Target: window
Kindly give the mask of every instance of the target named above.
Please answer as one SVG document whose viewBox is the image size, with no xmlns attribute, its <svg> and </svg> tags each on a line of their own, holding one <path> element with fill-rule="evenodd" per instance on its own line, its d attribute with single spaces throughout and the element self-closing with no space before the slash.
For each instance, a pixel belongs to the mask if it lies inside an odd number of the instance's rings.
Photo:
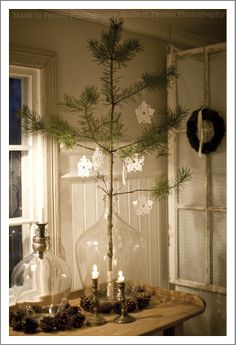
<svg viewBox="0 0 236 345">
<path fill-rule="evenodd" d="M 193 176 L 181 193 L 173 193 L 169 199 L 169 273 L 170 281 L 175 289 L 187 293 L 196 293 L 203 298 L 206 302 L 208 312 L 200 316 L 197 320 L 187 322 L 183 329 L 186 334 L 199 335 L 198 329 L 201 329 L 201 335 L 226 335 L 226 311 L 227 289 L 226 284 L 227 272 L 226 268 L 227 248 L 226 238 L 227 232 L 226 221 L 227 217 L 226 202 L 226 135 L 215 152 L 199 157 L 198 153 L 193 150 L 186 135 L 186 124 L 181 128 L 175 131 L 169 140 L 169 147 L 173 153 L 168 159 L 169 175 L 171 179 L 177 167 L 185 165 L 191 169 Z M 169 91 L 168 98 L 170 107 L 180 104 L 188 106 L 190 114 L 204 104 L 216 111 L 226 120 L 226 43 L 219 43 L 215 45 L 174 52 L 168 56 L 168 60 L 174 61 L 180 76 L 173 87 Z M 208 327 L 201 327 L 206 323 Z"/>
<path fill-rule="evenodd" d="M 36 208 L 43 207 L 43 197 L 40 198 L 38 191 L 43 192 L 43 165 L 42 161 L 43 153 L 43 145 L 40 145 L 41 138 L 36 138 L 26 137 L 22 131 L 20 118 L 18 117 L 17 112 L 23 104 L 27 105 L 31 108 L 40 110 L 40 92 L 39 88 L 40 84 L 40 71 L 35 69 L 16 67 L 10 67 L 9 90 L 9 283 L 11 274 L 16 264 L 24 257 L 32 251 L 31 241 L 33 229 L 33 224 L 37 219 L 39 210 Z M 37 175 L 37 162 L 42 162 L 42 170 Z M 34 182 L 37 178 L 37 183 Z"/>
<path fill-rule="evenodd" d="M 11 114 L 14 118 L 15 124 L 11 118 L 9 123 L 12 133 L 9 142 L 4 142 L 4 146 L 10 144 L 9 147 L 10 162 L 9 171 L 14 172 L 14 178 L 11 183 L 16 185 L 18 189 L 14 195 L 13 188 L 12 189 L 9 202 L 11 211 L 9 219 L 10 235 L 10 254 L 9 271 L 11 271 L 17 262 L 27 255 L 32 251 L 31 239 L 34 233 L 35 228 L 34 223 L 38 218 L 41 213 L 41 208 L 44 207 L 45 213 L 48 223 L 48 231 L 51 238 L 51 248 L 52 252 L 58 255 L 60 250 L 59 241 L 60 237 L 59 228 L 58 206 L 59 184 L 59 158 L 58 147 L 53 141 L 40 137 L 27 138 L 22 134 L 18 118 L 13 115 L 14 112 L 10 109 Z M 26 104 L 42 116 L 55 112 L 56 96 L 56 52 L 45 51 L 16 46 L 11 46 L 9 52 L 10 78 L 18 81 L 10 81 L 10 86 L 17 89 L 11 89 L 11 100 L 15 94 L 16 99 L 14 101 L 16 109 L 19 104 Z M 10 295 L 7 294 L 3 301 L 8 300 L 8 295 L 10 298 L 10 304 L 15 302 L 10 290 Z M 5 241 L 8 241 L 9 237 L 3 230 L 2 234 Z M 4 222 L 3 226 L 7 225 L 7 213 L 4 213 Z M 4 278 L 8 279 L 9 272 L 2 270 L 4 273 Z M 8 189 L 4 186 L 3 190 L 8 194 Z M 5 108 L 8 106 L 3 98 Z M 6 83 L 9 76 L 5 75 Z M 7 159 L 4 148 L 4 157 Z M 5 204 L 8 205 L 8 199 Z M 8 303 L 5 307 L 8 309 Z"/>
</svg>

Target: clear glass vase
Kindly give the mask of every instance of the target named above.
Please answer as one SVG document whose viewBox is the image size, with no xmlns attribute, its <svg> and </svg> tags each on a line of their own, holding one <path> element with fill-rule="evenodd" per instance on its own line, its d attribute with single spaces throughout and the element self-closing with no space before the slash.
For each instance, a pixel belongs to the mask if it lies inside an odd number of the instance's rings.
<svg viewBox="0 0 236 345">
<path fill-rule="evenodd" d="M 100 219 L 91 227 L 84 232 L 78 239 L 76 245 L 76 252 L 77 264 L 83 286 L 83 289 L 86 296 L 91 295 L 92 275 L 93 266 L 96 265 L 99 272 L 99 287 L 100 297 L 111 299 L 116 299 L 117 293 L 117 282 L 118 272 L 122 271 L 125 278 L 126 286 L 126 294 L 131 295 L 135 292 L 136 287 L 140 285 L 143 271 L 144 270 L 145 244 L 143 239 L 139 232 L 137 231 L 127 223 L 117 214 L 115 201 L 113 202 L 112 219 L 113 228 L 112 229 L 113 254 L 112 259 L 112 271 L 109 270 L 108 246 L 108 200 L 105 198 L 104 207 L 104 211 Z"/>
<path fill-rule="evenodd" d="M 12 273 L 10 294 L 12 297 L 12 304 L 15 304 L 18 309 L 22 308 L 31 312 L 32 313 L 36 310 L 42 309 L 45 314 L 55 314 L 66 301 L 71 288 L 72 277 L 69 266 L 60 258 L 54 255 L 48 251 L 50 245 L 49 242 L 49 238 L 45 233 L 45 224 L 38 224 L 38 228 L 33 239 L 33 249 L 35 250 L 16 265 Z"/>
</svg>

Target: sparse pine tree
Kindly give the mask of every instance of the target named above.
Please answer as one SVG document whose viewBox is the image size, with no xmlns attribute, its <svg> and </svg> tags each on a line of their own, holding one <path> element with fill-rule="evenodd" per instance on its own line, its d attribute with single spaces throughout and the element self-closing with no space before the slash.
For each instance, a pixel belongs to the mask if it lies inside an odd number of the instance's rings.
<svg viewBox="0 0 236 345">
<path fill-rule="evenodd" d="M 114 189 L 113 180 L 114 161 L 115 155 L 119 155 L 122 159 L 137 154 L 147 155 L 156 152 L 157 157 L 168 154 L 168 148 L 167 144 L 168 134 L 174 129 L 178 128 L 182 120 L 187 114 L 187 110 L 181 107 L 174 109 L 167 109 L 160 121 L 153 120 L 151 124 L 145 124 L 143 132 L 138 138 L 126 144 L 121 140 L 126 138 L 124 134 L 125 130 L 122 118 L 122 110 L 120 106 L 130 102 L 136 102 L 140 97 L 143 90 L 153 91 L 170 86 L 171 81 L 178 77 L 174 67 L 157 73 L 143 73 L 139 81 L 125 88 L 121 89 L 119 73 L 121 69 L 126 68 L 129 62 L 143 49 L 138 39 L 122 40 L 123 20 L 112 18 L 108 29 L 102 32 L 100 40 L 91 39 L 88 43 L 88 48 L 97 63 L 103 66 L 102 81 L 102 87 L 100 91 L 95 87 L 86 87 L 79 98 L 67 94 L 59 105 L 61 110 L 70 114 L 75 114 L 78 118 L 78 127 L 72 126 L 58 115 L 47 116 L 43 119 L 24 105 L 20 113 L 25 131 L 28 135 L 43 134 L 49 136 L 69 149 L 78 146 L 93 150 L 91 142 L 95 143 L 109 158 L 109 170 L 106 178 L 98 173 L 98 177 L 101 181 L 101 188 L 108 197 L 109 203 L 108 228 L 108 247 L 107 251 L 108 261 L 108 271 L 112 271 L 113 244 L 112 239 L 112 221 L 113 197 L 121 194 L 138 192 L 140 189 L 121 192 Z M 173 189 L 178 188 L 190 179 L 190 170 L 182 167 L 178 172 L 175 180 L 171 181 L 166 178 L 157 178 L 153 187 L 149 190 L 155 199 L 165 197 Z M 96 107 L 101 101 L 107 109 L 106 115 L 98 116 L 96 112 Z"/>
</svg>

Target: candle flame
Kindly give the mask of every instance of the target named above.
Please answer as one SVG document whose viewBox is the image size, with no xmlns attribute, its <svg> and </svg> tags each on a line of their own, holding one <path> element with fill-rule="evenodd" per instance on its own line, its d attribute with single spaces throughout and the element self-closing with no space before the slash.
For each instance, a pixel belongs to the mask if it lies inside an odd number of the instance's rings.
<svg viewBox="0 0 236 345">
<path fill-rule="evenodd" d="M 96 272 L 97 272 L 97 265 L 94 264 L 93 267 L 93 271 Z"/>
<path fill-rule="evenodd" d="M 122 271 L 119 271 L 118 274 L 119 277 L 122 277 L 123 275 Z"/>
</svg>

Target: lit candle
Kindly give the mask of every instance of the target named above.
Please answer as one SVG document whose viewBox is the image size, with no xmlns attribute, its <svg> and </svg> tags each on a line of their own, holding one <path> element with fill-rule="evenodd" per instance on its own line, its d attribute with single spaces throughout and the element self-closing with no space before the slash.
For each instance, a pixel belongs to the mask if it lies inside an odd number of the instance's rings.
<svg viewBox="0 0 236 345">
<path fill-rule="evenodd" d="M 97 265 L 93 265 L 92 278 L 93 279 L 98 279 L 99 275 L 99 272 L 97 270 Z"/>
<path fill-rule="evenodd" d="M 124 277 L 122 271 L 119 271 L 118 274 L 118 283 L 124 282 Z"/>
<path fill-rule="evenodd" d="M 44 224 L 45 223 L 44 212 L 44 208 L 41 208 L 39 212 L 39 219 L 38 220 L 39 224 Z"/>
</svg>

